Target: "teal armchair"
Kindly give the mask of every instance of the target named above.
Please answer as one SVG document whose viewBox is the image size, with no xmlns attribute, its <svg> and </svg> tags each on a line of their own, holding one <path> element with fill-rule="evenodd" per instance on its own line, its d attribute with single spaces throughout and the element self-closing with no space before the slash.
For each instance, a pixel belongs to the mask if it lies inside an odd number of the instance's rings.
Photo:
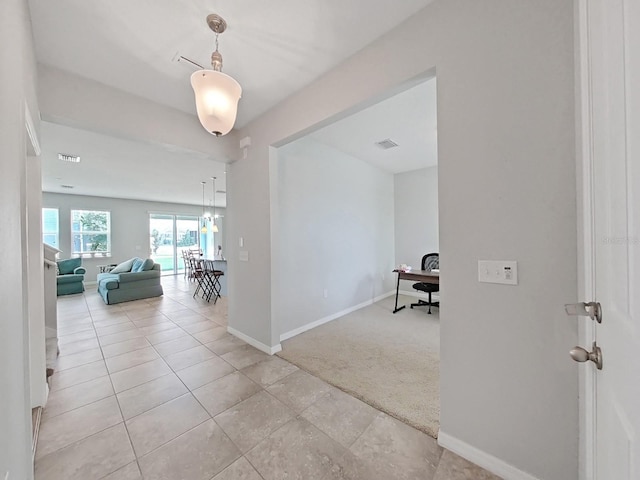
<svg viewBox="0 0 640 480">
<path fill-rule="evenodd" d="M 75 258 L 71 259 L 56 261 L 58 270 L 57 277 L 57 295 L 60 296 L 81 293 L 84 291 L 84 276 L 87 270 L 82 265 L 82 258 Z"/>
</svg>

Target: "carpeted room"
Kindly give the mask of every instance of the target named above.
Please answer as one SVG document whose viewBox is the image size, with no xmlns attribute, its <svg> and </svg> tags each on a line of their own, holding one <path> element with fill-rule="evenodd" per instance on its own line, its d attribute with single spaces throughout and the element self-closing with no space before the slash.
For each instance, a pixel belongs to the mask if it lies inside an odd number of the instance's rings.
<svg viewBox="0 0 640 480">
<path fill-rule="evenodd" d="M 292 338 L 283 342 L 280 356 L 346 392 L 410 425 L 423 431 L 433 437 L 438 436 L 440 400 L 439 395 L 439 320 L 438 309 L 433 309 L 433 315 L 427 315 L 424 309 L 405 309 L 393 315 L 394 296 L 382 300 Z M 401 294 L 399 302 L 408 303 L 416 299 Z"/>
<path fill-rule="evenodd" d="M 439 251 L 437 142 L 436 135 L 436 79 L 431 79 L 279 148 L 277 152 L 277 209 L 272 222 L 276 222 L 274 245 L 275 262 L 273 276 L 274 303 L 282 348 L 281 356 L 339 388 L 437 438 L 439 426 L 439 309 L 428 315 L 425 308 L 405 309 L 393 315 L 396 278 L 393 269 L 404 262 L 418 269 L 423 254 Z M 415 302 L 412 282 L 402 281 L 399 289 L 410 296 L 400 296 L 400 303 Z M 385 149 L 375 145 L 375 140 L 386 138 L 399 146 Z M 429 132 L 426 143 L 421 132 Z"/>
</svg>

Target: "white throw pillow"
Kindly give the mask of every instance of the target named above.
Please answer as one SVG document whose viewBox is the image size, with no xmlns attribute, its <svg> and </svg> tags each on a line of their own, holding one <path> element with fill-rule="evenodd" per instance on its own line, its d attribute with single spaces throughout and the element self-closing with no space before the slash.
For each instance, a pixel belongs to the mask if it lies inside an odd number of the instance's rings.
<svg viewBox="0 0 640 480">
<path fill-rule="evenodd" d="M 123 273 L 130 272 L 132 268 L 134 261 L 138 258 L 136 257 L 133 258 L 119 264 L 113 269 L 112 269 L 110 273 Z"/>
</svg>

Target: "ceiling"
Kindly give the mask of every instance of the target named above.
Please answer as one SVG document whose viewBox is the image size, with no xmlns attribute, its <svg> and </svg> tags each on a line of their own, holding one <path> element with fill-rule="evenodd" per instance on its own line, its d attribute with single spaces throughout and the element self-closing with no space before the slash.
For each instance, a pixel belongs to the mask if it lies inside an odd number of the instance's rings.
<svg viewBox="0 0 640 480">
<path fill-rule="evenodd" d="M 189 78 L 195 67 L 175 60 L 179 54 L 207 67 L 214 44 L 214 36 L 205 23 L 208 13 L 218 13 L 227 20 L 229 27 L 219 40 L 224 62 L 223 71 L 237 79 L 243 88 L 236 127 L 240 128 L 335 66 L 428 4 L 433 0 L 350 0 L 346 2 L 319 0 L 245 0 L 241 2 L 228 0 L 189 1 L 113 0 L 101 3 L 82 0 L 30 0 L 37 61 L 194 115 L 195 106 Z M 200 153 L 169 146 L 143 143 L 42 121 L 41 145 L 43 150 L 43 189 L 47 191 L 200 205 L 202 201 L 201 181 L 208 181 L 204 200 L 209 203 L 211 196 L 211 177 L 216 175 L 216 190 L 226 191 L 224 164 Z M 435 80 L 416 87 L 312 134 L 315 139 L 395 173 L 435 164 Z M 57 161 L 58 152 L 80 155 L 83 162 L 75 165 Z M 401 147 L 384 151 L 372 145 L 374 141 L 393 139 Z M 220 193 L 216 197 L 216 205 L 225 206 L 226 196 Z M 72 190 L 61 188 L 62 184 L 75 186 Z"/>
<path fill-rule="evenodd" d="M 348 154 L 366 161 L 388 172 L 399 173 L 437 165 L 436 79 L 434 78 L 314 132 L 310 136 L 314 139 Z M 397 147 L 386 149 L 380 147 L 375 144 L 388 139 L 396 143 Z"/>
<path fill-rule="evenodd" d="M 43 190 L 47 192 L 108 197 L 196 205 L 202 205 L 202 181 L 207 182 L 205 186 L 205 205 L 213 204 L 213 182 L 211 177 L 215 177 L 216 207 L 226 207 L 226 164 L 213 160 L 207 155 L 174 147 L 143 143 L 47 122 L 41 122 L 41 133 Z M 80 156 L 80 163 L 69 163 L 58 159 L 58 153 Z M 71 190 L 62 185 L 73 186 Z"/>
</svg>

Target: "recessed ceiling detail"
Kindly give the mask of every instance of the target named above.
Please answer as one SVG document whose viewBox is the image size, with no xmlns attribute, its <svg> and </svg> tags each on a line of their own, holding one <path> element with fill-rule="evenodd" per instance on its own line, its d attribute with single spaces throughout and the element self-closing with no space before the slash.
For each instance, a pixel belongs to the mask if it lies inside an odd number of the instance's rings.
<svg viewBox="0 0 640 480">
<path fill-rule="evenodd" d="M 388 138 L 387 139 L 380 141 L 376 142 L 375 145 L 382 149 L 386 149 L 385 150 L 397 147 L 400 145 Z"/>
</svg>

